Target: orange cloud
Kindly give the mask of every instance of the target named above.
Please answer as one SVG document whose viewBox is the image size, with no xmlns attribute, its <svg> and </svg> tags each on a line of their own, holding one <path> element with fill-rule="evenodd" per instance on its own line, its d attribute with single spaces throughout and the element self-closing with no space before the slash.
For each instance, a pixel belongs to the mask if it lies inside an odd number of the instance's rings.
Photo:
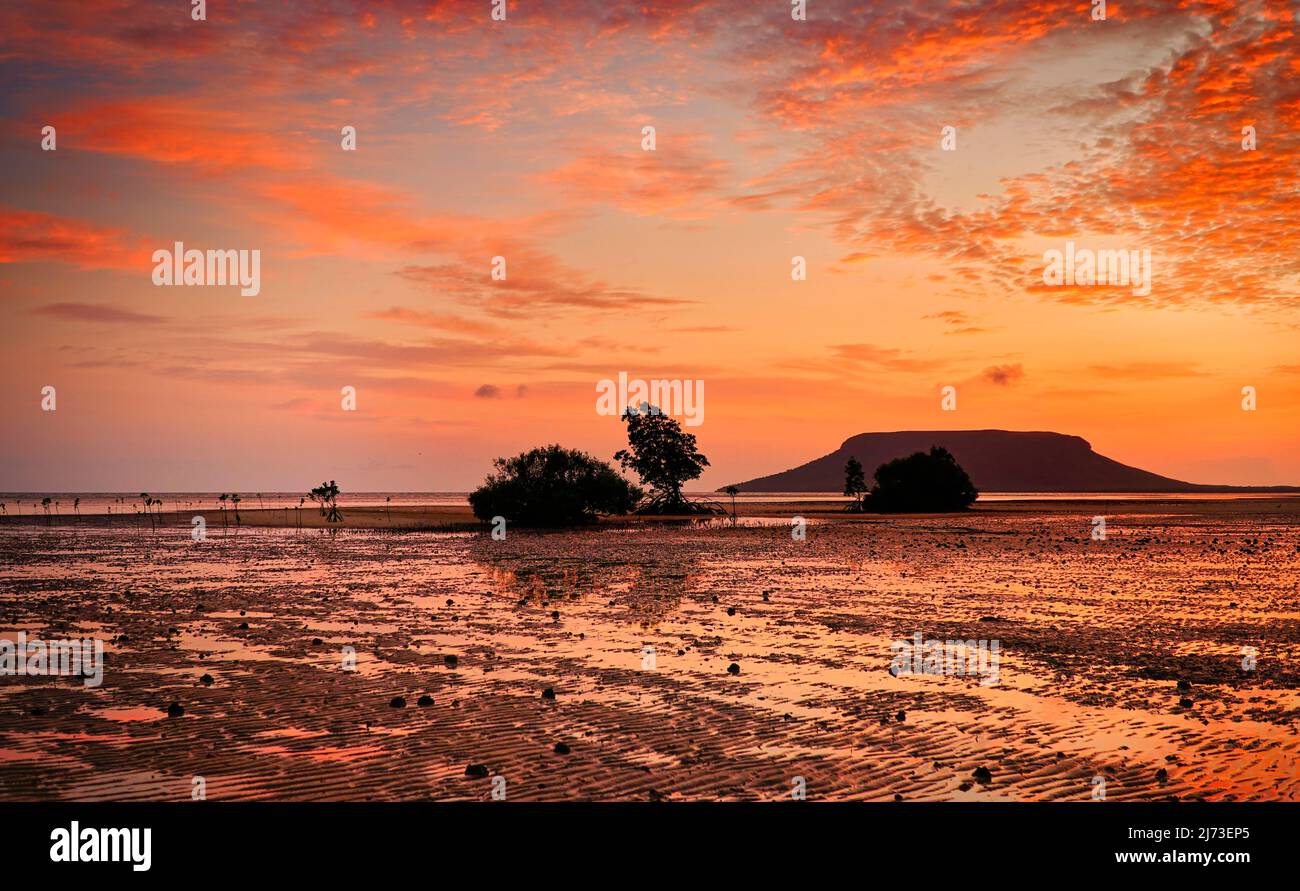
<svg viewBox="0 0 1300 891">
<path fill-rule="evenodd" d="M 140 241 L 134 240 L 122 229 L 38 212 L 25 211 L 0 206 L 0 263 L 41 262 L 62 262 L 85 268 L 141 270 L 149 269 L 150 249 Z"/>
<path fill-rule="evenodd" d="M 665 132 L 662 144 L 652 151 L 634 147 L 625 151 L 591 150 L 561 167 L 544 175 L 543 179 L 560 187 L 565 200 L 606 203 L 637 215 L 688 218 L 704 216 L 721 191 L 730 169 L 724 161 L 706 155 L 699 136 Z M 629 127 L 627 140 L 636 146 L 639 142 L 637 130 Z"/>
</svg>

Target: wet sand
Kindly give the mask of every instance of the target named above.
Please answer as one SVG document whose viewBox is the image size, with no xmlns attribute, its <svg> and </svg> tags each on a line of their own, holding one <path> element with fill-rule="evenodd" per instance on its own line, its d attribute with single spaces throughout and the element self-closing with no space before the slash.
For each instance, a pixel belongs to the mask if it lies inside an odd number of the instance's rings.
<svg viewBox="0 0 1300 891">
<path fill-rule="evenodd" d="M 412 509 L 388 530 L 383 508 L 354 510 L 338 534 L 286 526 L 268 511 L 242 511 L 239 530 L 209 519 L 207 541 L 192 541 L 188 516 L 168 516 L 157 531 L 130 522 L 0 523 L 0 637 L 102 637 L 107 643 L 104 683 L 92 689 L 71 678 L 0 677 L 0 799 L 189 800 L 194 776 L 204 777 L 208 799 L 491 799 L 495 776 L 505 777 L 507 800 L 789 799 L 796 776 L 804 778 L 810 800 L 1092 800 L 1095 777 L 1104 777 L 1107 799 L 1295 800 L 1300 792 L 1300 498 L 1231 501 L 997 503 L 954 517 L 850 517 L 821 503 L 747 505 L 738 525 L 648 522 L 548 533 L 418 530 L 469 521 L 467 508 Z M 1001 663 L 996 687 L 970 677 L 890 674 L 891 643 L 919 632 L 927 637 L 999 639 Z M 807 541 L 791 540 L 789 517 L 808 517 Z M 1092 516 L 1107 516 L 1107 541 L 1092 541 Z M 342 647 L 356 649 L 356 671 L 342 670 Z M 1247 646 L 1257 653 L 1253 669 L 1242 668 Z"/>
</svg>

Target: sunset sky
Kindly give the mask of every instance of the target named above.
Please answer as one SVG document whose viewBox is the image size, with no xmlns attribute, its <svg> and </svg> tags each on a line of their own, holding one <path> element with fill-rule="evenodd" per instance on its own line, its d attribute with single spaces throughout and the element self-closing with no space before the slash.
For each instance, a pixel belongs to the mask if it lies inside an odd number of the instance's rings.
<svg viewBox="0 0 1300 891">
<path fill-rule="evenodd" d="M 705 381 L 705 423 L 691 430 L 712 462 L 700 489 L 772 473 L 832 451 L 848 436 L 866 431 L 997 428 L 1075 433 L 1113 459 L 1197 483 L 1300 484 L 1300 50 L 1293 2 L 1112 2 L 1099 22 L 1089 2 L 807 2 L 807 21 L 793 21 L 789 0 L 619 3 L 612 0 L 509 0 L 506 22 L 491 20 L 491 0 L 208 1 L 206 21 L 192 21 L 189 0 L 10 0 L 0 7 L 0 301 L 1 490 L 299 490 L 331 477 L 345 490 L 466 490 L 481 481 L 493 458 L 554 441 L 608 458 L 625 442 L 621 422 L 595 413 L 597 381 L 619 375 Z M 1146 297 L 1127 287 L 1045 287 L 1043 253 L 1070 240 L 1082 247 L 1151 250 L 1154 284 Z M 155 287 L 151 254 L 178 241 L 190 248 L 261 250 L 261 294 L 245 298 L 235 287 Z M 357 412 L 340 410 L 341 387 L 357 387 Z M 941 387 L 957 387 L 958 410 L 941 411 Z M 41 411 L 43 386 L 57 387 L 57 412 Z M 340 129 L 357 127 L 357 151 L 342 151 Z M 791 280 L 793 256 L 807 258 L 807 281 Z M 1242 411 L 1242 387 L 1256 387 L 1258 410 Z M 57 151 L 41 150 L 44 126 L 56 127 Z M 956 127 L 956 151 L 941 150 L 943 127 Z M 507 258 L 507 280 L 489 277 L 496 255 Z M 641 149 L 644 126 L 656 127 L 656 150 Z M 1245 126 L 1256 128 L 1257 149 L 1242 150 Z"/>
</svg>

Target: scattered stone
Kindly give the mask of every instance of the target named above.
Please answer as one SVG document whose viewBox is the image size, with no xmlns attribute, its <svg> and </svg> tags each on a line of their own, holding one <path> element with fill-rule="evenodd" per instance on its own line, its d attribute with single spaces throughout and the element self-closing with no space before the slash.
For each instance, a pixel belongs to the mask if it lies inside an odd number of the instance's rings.
<svg viewBox="0 0 1300 891">
<path fill-rule="evenodd" d="M 417 705 L 420 707 L 428 707 L 434 704 L 432 697 L 426 694 L 421 696 L 417 701 Z"/>
<path fill-rule="evenodd" d="M 959 790 L 963 792 L 969 791 L 973 786 L 973 784 L 969 782 L 962 782 L 959 786 Z"/>
<path fill-rule="evenodd" d="M 323 644 L 323 640 L 318 637 L 312 639 L 312 644 L 318 646 Z"/>
<path fill-rule="evenodd" d="M 902 802 L 904 799 L 900 793 L 895 793 L 893 800 L 896 802 Z"/>
<path fill-rule="evenodd" d="M 184 708 L 177 702 L 173 701 L 167 708 L 167 714 L 169 718 L 178 718 L 184 714 Z"/>
<path fill-rule="evenodd" d="M 395 696 L 390 701 L 390 706 L 394 708 L 404 708 L 406 705 L 406 700 L 401 696 Z"/>
<path fill-rule="evenodd" d="M 483 764 L 469 764 L 465 771 L 465 776 L 473 778 L 486 778 L 489 774 L 487 766 Z"/>
<path fill-rule="evenodd" d="M 1162 785 L 1168 783 L 1169 775 L 1167 769 L 1161 768 L 1155 773 L 1155 780 Z"/>
<path fill-rule="evenodd" d="M 210 686 L 214 683 L 214 678 L 209 674 L 205 673 L 200 679 L 200 682 L 205 686 Z"/>
<path fill-rule="evenodd" d="M 972 776 L 978 781 L 982 783 L 989 783 L 992 779 L 992 772 L 986 767 L 980 766 L 973 771 Z"/>
<path fill-rule="evenodd" d="M 897 722 L 905 722 L 906 718 L 906 711 L 901 710 L 895 715 Z"/>
<path fill-rule="evenodd" d="M 246 621 L 236 626 L 241 630 L 245 630 L 249 629 L 249 625 Z"/>
<path fill-rule="evenodd" d="M 1177 689 L 1184 692 L 1191 690 L 1191 685 L 1189 681 L 1185 680 L 1179 680 L 1177 683 Z"/>
<path fill-rule="evenodd" d="M 733 607 L 729 607 L 727 611 L 728 616 L 735 616 L 737 610 Z"/>
<path fill-rule="evenodd" d="M 552 700 L 556 700 L 556 695 L 554 689 L 549 687 L 544 689 L 541 695 L 544 699 Z"/>
<path fill-rule="evenodd" d="M 570 754 L 571 750 L 570 746 L 563 742 L 557 742 L 554 748 L 554 754 L 566 755 Z"/>
<path fill-rule="evenodd" d="M 729 674 L 736 675 L 740 675 L 740 666 L 734 662 L 729 665 L 727 670 Z"/>
<path fill-rule="evenodd" d="M 458 664 L 458 657 L 452 654 L 448 654 L 443 657 L 444 664 L 448 667 L 455 668 Z"/>
<path fill-rule="evenodd" d="M 1185 708 L 1189 708 L 1193 707 L 1194 703 L 1192 699 L 1184 697 L 1180 699 L 1179 703 L 1180 707 Z"/>
</svg>

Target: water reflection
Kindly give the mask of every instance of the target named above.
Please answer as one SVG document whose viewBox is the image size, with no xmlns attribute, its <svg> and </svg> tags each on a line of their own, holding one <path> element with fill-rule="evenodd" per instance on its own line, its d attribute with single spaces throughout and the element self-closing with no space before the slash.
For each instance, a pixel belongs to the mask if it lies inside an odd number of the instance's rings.
<svg viewBox="0 0 1300 891">
<path fill-rule="evenodd" d="M 563 611 L 564 604 L 590 597 L 608 601 L 608 617 L 649 629 L 677 611 L 684 599 L 706 597 L 697 584 L 701 576 L 698 555 L 678 549 L 660 550 L 610 532 L 591 535 L 615 547 L 589 549 L 598 553 L 571 553 L 588 540 L 572 535 L 513 533 L 507 541 L 493 541 L 487 534 L 474 541 L 469 550 L 469 557 L 480 565 L 491 579 L 496 596 L 513 600 L 517 606 Z"/>
</svg>

